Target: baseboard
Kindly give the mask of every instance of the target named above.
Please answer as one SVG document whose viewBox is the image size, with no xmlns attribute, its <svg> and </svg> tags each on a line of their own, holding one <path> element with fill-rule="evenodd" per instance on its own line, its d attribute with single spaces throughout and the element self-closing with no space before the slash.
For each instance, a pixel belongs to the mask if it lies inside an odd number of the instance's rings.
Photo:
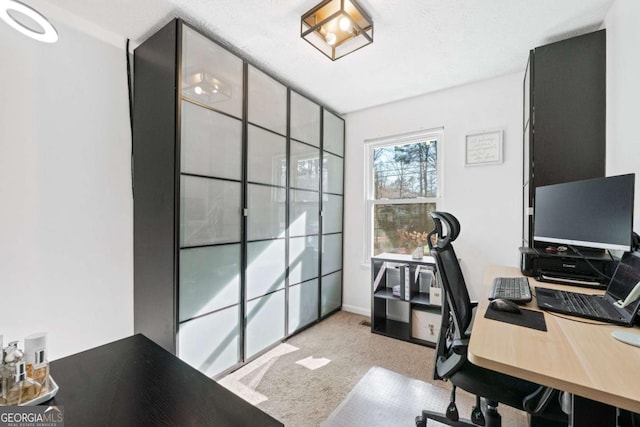
<svg viewBox="0 0 640 427">
<path fill-rule="evenodd" d="M 356 306 L 347 305 L 343 304 L 341 310 L 345 311 L 370 317 L 371 314 L 370 309 L 364 309 L 360 307 Z"/>
</svg>

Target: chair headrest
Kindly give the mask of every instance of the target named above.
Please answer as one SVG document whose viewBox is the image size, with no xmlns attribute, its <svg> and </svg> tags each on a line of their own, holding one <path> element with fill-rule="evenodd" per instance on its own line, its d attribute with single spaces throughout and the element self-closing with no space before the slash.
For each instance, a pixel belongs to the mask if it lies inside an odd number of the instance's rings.
<svg viewBox="0 0 640 427">
<path fill-rule="evenodd" d="M 435 211 L 430 213 L 435 225 L 435 229 L 429 234 L 427 240 L 430 248 L 432 248 L 432 244 L 431 237 L 433 234 L 437 234 L 437 240 L 435 246 L 439 248 L 442 248 L 457 238 L 460 232 L 460 223 L 451 213 Z"/>
</svg>

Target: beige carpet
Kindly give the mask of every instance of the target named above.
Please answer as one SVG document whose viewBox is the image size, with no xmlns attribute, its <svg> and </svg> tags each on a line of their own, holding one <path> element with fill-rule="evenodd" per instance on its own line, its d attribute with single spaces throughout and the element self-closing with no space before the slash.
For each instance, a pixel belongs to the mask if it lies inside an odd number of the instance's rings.
<svg viewBox="0 0 640 427">
<path fill-rule="evenodd" d="M 339 312 L 327 319 L 295 336 L 266 354 L 218 381 L 223 385 L 233 391 L 290 427 L 318 426 L 327 419 L 370 368 L 377 366 L 412 378 L 428 382 L 437 387 L 449 390 L 449 383 L 432 380 L 434 353 L 433 349 L 370 333 L 370 327 L 361 324 L 369 318 L 346 312 Z M 502 406 L 500 411 L 503 417 L 503 426 L 527 426 L 526 416 L 523 412 Z M 467 393 L 458 390 L 457 402 L 461 417 L 468 418 L 475 399 Z M 445 398 L 442 404 L 443 412 L 449 400 Z"/>
</svg>

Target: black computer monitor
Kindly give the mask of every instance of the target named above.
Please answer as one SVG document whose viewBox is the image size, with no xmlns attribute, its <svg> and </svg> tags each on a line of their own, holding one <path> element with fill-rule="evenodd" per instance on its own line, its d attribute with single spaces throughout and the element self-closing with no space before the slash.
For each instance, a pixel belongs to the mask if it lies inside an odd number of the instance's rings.
<svg viewBox="0 0 640 427">
<path fill-rule="evenodd" d="M 534 211 L 534 241 L 567 245 L 573 245 L 589 248 L 630 251 L 632 246 L 634 202 L 634 192 L 635 174 L 621 175 L 536 187 Z"/>
</svg>

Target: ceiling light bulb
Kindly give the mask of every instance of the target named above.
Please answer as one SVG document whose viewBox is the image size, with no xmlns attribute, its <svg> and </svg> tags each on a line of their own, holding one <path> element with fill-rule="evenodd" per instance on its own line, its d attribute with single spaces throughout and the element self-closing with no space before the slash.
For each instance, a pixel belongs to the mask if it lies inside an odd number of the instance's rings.
<svg viewBox="0 0 640 427">
<path fill-rule="evenodd" d="M 351 21 L 350 19 L 346 17 L 342 17 L 339 21 L 339 26 L 340 30 L 344 31 L 344 32 L 348 31 L 351 27 Z"/>
<path fill-rule="evenodd" d="M 328 42 L 326 43 L 332 46 L 336 44 L 337 39 L 336 35 L 334 33 L 328 32 L 325 37 L 325 41 Z"/>
<path fill-rule="evenodd" d="M 194 92 L 198 95 L 201 95 L 203 93 L 203 89 L 199 86 L 197 86 L 194 88 Z"/>
<path fill-rule="evenodd" d="M 0 18 L 13 28 L 25 35 L 39 41 L 47 43 L 55 43 L 58 39 L 58 33 L 51 23 L 42 15 L 34 9 L 16 0 L 0 0 Z M 8 13 L 11 10 L 23 14 L 34 21 L 42 28 L 42 32 L 37 31 L 30 28 L 18 21 Z"/>
</svg>

